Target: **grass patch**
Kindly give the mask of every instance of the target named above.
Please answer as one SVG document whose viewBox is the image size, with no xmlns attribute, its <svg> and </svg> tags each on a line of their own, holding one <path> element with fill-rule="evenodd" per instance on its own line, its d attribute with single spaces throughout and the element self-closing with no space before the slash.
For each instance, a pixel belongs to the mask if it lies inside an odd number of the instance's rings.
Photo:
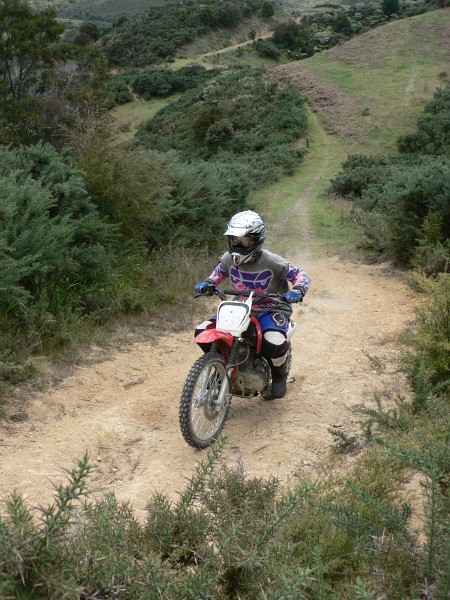
<svg viewBox="0 0 450 600">
<path fill-rule="evenodd" d="M 132 139 L 136 133 L 141 123 L 153 117 L 158 111 L 172 102 L 176 101 L 182 94 L 176 94 L 168 98 L 154 99 L 150 101 L 146 101 L 142 99 L 138 99 L 123 105 L 114 107 L 110 114 L 115 120 L 122 132 L 117 141 L 123 142 Z"/>
<path fill-rule="evenodd" d="M 267 69 L 286 63 L 291 62 L 291 60 L 286 54 L 282 54 L 279 60 L 263 57 L 258 55 L 253 44 L 248 44 L 226 52 L 217 52 L 209 56 L 209 60 L 216 66 L 220 66 L 229 67 L 243 65 L 243 64 L 248 65 L 254 68 L 260 68 Z"/>
<path fill-rule="evenodd" d="M 250 203 L 253 208 L 261 213 L 270 225 L 268 229 L 268 245 L 281 254 L 292 252 L 292 247 L 301 247 L 306 243 L 308 251 L 332 253 L 348 252 L 355 254 L 355 246 L 361 239 L 360 229 L 353 219 L 346 203 L 336 203 L 328 195 L 329 180 L 338 170 L 342 162 L 349 154 L 351 147 L 346 141 L 338 137 L 327 134 L 320 118 L 309 110 L 309 121 L 308 146 L 304 161 L 292 176 L 285 176 L 271 186 L 254 192 L 250 197 Z"/>
<path fill-rule="evenodd" d="M 170 61 L 164 64 L 164 67 L 167 68 L 176 70 L 182 67 L 189 66 L 193 64 L 199 64 L 206 68 L 212 68 L 215 66 L 211 60 L 209 56 L 197 55 L 199 56 L 185 57 L 177 57 Z"/>
</svg>

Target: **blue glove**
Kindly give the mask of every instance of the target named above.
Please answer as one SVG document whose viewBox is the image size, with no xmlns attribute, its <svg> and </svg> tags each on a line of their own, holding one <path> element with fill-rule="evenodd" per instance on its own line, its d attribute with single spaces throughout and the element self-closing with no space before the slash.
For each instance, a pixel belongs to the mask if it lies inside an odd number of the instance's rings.
<svg viewBox="0 0 450 600">
<path fill-rule="evenodd" d="M 300 289 L 295 289 L 295 288 L 285 293 L 284 300 L 289 303 L 297 303 L 302 301 L 303 300 L 304 292 Z"/>
<path fill-rule="evenodd" d="M 212 285 L 211 282 L 210 282 L 202 281 L 204 282 L 197 283 L 195 286 L 195 291 L 200 294 L 206 294 L 209 287 Z"/>
</svg>

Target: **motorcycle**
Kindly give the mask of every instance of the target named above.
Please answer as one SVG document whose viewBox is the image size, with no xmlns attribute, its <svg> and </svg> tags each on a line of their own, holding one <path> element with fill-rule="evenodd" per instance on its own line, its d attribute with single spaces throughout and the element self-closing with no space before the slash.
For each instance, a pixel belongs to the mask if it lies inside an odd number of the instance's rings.
<svg viewBox="0 0 450 600">
<path fill-rule="evenodd" d="M 210 283 L 207 295 L 217 295 L 221 301 L 218 308 L 216 322 L 211 324 L 193 339 L 205 352 L 193 365 L 186 379 L 181 396 L 179 408 L 179 421 L 182 434 L 186 442 L 193 447 L 201 449 L 209 447 L 216 440 L 223 428 L 229 412 L 232 396 L 250 398 L 259 395 L 265 400 L 271 400 L 272 377 L 269 362 L 261 355 L 262 341 L 262 330 L 256 315 L 265 312 L 281 312 L 289 318 L 292 313 L 292 307 L 281 294 L 256 294 L 250 292 L 223 291 Z M 290 341 L 297 325 L 290 319 L 286 337 L 289 343 L 287 374 L 291 365 L 291 350 Z M 246 300 L 229 300 L 228 296 L 236 297 L 245 296 Z"/>
</svg>

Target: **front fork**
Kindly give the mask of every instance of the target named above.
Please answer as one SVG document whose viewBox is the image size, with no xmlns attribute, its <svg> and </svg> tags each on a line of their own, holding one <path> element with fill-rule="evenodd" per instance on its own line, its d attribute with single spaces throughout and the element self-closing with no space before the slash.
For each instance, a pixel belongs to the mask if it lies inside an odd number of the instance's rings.
<svg viewBox="0 0 450 600">
<path fill-rule="evenodd" d="M 222 382 L 217 402 L 218 405 L 221 406 L 226 403 L 230 404 L 231 398 L 231 378 L 232 374 L 236 367 L 236 360 L 239 349 L 242 342 L 243 338 L 235 338 L 230 353 L 226 367 L 225 372 L 225 376 Z"/>
</svg>

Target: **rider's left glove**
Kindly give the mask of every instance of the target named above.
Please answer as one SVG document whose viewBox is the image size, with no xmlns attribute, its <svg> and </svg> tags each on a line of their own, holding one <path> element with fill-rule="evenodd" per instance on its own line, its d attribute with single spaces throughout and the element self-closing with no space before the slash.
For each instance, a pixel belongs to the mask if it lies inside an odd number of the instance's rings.
<svg viewBox="0 0 450 600">
<path fill-rule="evenodd" d="M 285 293 L 284 300 L 289 303 L 295 303 L 302 302 L 304 294 L 303 290 L 298 288 L 295 288 Z"/>
</svg>

